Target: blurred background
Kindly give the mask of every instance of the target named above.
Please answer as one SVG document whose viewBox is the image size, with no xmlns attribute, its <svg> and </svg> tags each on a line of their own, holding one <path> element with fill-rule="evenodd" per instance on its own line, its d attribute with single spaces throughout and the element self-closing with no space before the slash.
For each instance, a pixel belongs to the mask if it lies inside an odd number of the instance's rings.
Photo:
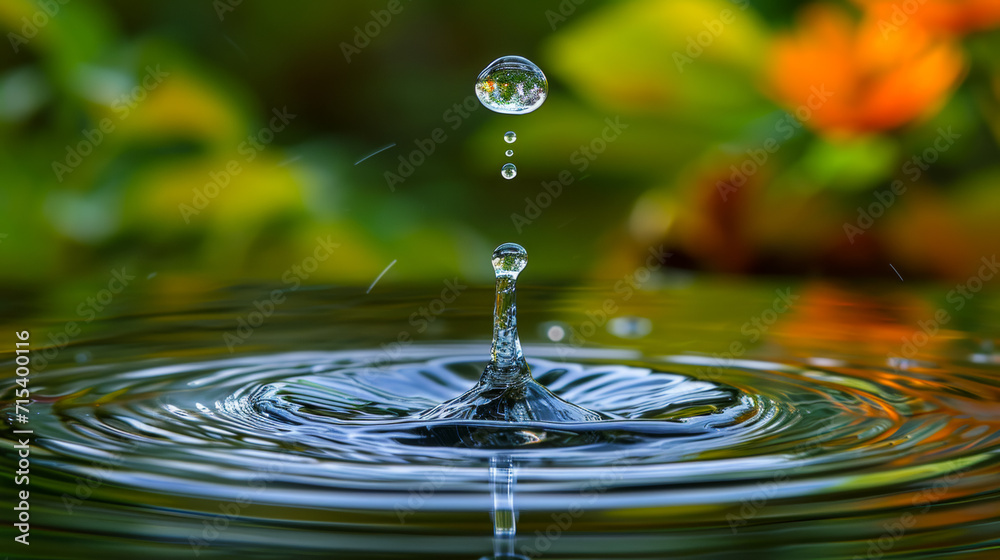
<svg viewBox="0 0 1000 560">
<path fill-rule="evenodd" d="M 171 286 L 282 281 L 283 273 L 316 252 L 320 236 L 337 249 L 306 281 L 366 286 L 394 260 L 382 282 L 437 282 L 454 274 L 474 282 L 491 282 L 488 254 L 500 242 L 515 241 L 529 248 L 532 283 L 618 278 L 644 264 L 651 248 L 672 252 L 671 267 L 720 274 L 898 279 L 890 264 L 908 281 L 965 279 L 998 249 L 1000 197 L 1000 3 L 993 0 L 859 0 L 838 2 L 739 0 L 511 0 L 503 2 L 388 1 L 322 2 L 0 0 L 0 21 L 7 43 L 0 51 L 0 281 L 8 295 L 105 280 L 115 268 Z M 514 53 L 536 62 L 549 78 L 549 98 L 537 112 L 519 116 L 492 114 L 473 98 L 474 78 L 492 59 Z M 503 180 L 498 169 L 509 159 L 519 167 L 516 179 Z M 501 139 L 507 129 L 518 133 L 513 146 Z"/>
</svg>

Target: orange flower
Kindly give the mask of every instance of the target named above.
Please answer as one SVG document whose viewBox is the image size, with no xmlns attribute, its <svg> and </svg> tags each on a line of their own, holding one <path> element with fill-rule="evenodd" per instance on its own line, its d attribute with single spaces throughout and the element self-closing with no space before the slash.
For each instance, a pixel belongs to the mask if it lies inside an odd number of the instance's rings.
<svg viewBox="0 0 1000 560">
<path fill-rule="evenodd" d="M 857 25 L 843 12 L 830 6 L 817 5 L 809 8 L 802 14 L 794 33 L 775 39 L 770 79 L 774 95 L 810 127 L 834 135 L 847 135 L 894 128 L 939 109 L 962 75 L 965 64 L 957 45 L 947 38 L 933 35 L 917 24 L 904 26 L 886 34 L 870 16 Z M 817 96 L 817 91 L 831 94 Z"/>
<path fill-rule="evenodd" d="M 1000 25 L 1000 3 L 996 0 L 854 0 L 858 5 L 865 9 L 883 31 L 891 33 L 905 26 L 915 24 L 928 30 L 960 34 L 979 29 L 987 29 Z"/>
</svg>

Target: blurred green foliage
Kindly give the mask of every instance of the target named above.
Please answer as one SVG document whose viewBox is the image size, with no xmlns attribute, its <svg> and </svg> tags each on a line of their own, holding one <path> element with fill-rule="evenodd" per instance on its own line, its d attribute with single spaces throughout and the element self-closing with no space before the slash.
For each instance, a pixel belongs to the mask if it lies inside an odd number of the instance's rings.
<svg viewBox="0 0 1000 560">
<path fill-rule="evenodd" d="M 802 25 L 792 16 L 809 2 L 690 0 L 447 2 L 245 2 L 180 0 L 171 2 L 0 0 L 0 24 L 8 40 L 0 55 L 0 235 L 0 282 L 16 287 L 105 278 L 111 268 L 126 265 L 139 273 L 231 283 L 252 280 L 276 282 L 328 236 L 340 246 L 307 281 L 367 285 L 394 259 L 397 263 L 383 281 L 435 280 L 456 274 L 488 282 L 487 254 L 500 242 L 516 241 L 529 248 L 533 280 L 616 276 L 642 262 L 648 245 L 666 244 L 676 253 L 675 266 L 740 273 L 889 274 L 889 261 L 909 276 L 957 276 L 1000 240 L 997 136 L 1000 132 L 1000 36 L 987 28 L 955 37 L 967 67 L 946 98 L 903 126 L 845 136 L 798 125 L 734 201 L 719 199 L 719 181 L 769 139 L 794 105 L 776 93 L 771 75 L 780 69 L 772 55 L 777 37 Z M 500 115 L 468 102 L 479 70 L 507 53 L 526 56 L 547 72 L 551 90 L 544 106 L 529 115 Z M 961 137 L 857 243 L 848 243 L 843 226 L 902 174 L 906 160 L 932 144 L 940 127 L 961 131 Z M 505 130 L 515 130 L 516 180 L 501 179 Z M 561 173 L 571 181 L 526 225 L 518 227 L 512 215 L 529 216 Z M 618 136 L 591 157 L 580 149 L 596 148 L 608 121 L 625 125 Z M 388 185 L 386 173 L 402 174 L 413 165 L 401 184 Z M 838 3 L 837 9 L 858 19 L 859 6 Z"/>
</svg>

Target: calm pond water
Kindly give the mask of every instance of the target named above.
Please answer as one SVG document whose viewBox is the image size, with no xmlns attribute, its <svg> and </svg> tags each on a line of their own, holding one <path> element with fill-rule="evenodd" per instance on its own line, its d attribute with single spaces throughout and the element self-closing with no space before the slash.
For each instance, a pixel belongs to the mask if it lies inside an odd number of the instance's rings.
<svg viewBox="0 0 1000 560">
<path fill-rule="evenodd" d="M 478 558 L 508 549 L 528 558 L 902 558 L 921 553 L 946 558 L 997 558 L 1000 545 L 1000 355 L 992 345 L 1000 336 L 1000 298 L 980 291 L 958 309 L 948 287 L 892 285 L 851 288 L 812 282 L 731 283 L 674 277 L 654 279 L 641 290 L 614 290 L 613 286 L 519 288 L 520 338 L 534 377 L 558 396 L 607 418 L 570 424 L 456 419 L 425 413 L 473 387 L 489 359 L 494 287 L 378 287 L 370 294 L 359 288 L 300 288 L 269 308 L 271 285 L 185 292 L 149 290 L 118 299 L 62 347 L 43 354 L 48 331 L 59 332 L 67 319 L 29 303 L 7 305 L 6 332 L 30 328 L 35 371 L 31 375 L 31 546 L 11 544 L 16 533 L 9 522 L 2 527 L 3 552 L 17 558 Z M 17 429 L 13 375 L 7 375 L 0 398 L 5 422 L 3 472 L 17 471 L 12 429 Z M 5 372 L 14 371 L 12 333 L 2 355 Z M 15 503 L 10 478 L 0 491 L 5 503 Z"/>
</svg>

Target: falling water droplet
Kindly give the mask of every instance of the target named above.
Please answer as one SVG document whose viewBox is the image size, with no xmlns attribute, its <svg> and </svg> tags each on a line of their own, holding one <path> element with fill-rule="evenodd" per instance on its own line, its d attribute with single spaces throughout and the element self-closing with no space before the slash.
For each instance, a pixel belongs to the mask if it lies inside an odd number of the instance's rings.
<svg viewBox="0 0 1000 560">
<path fill-rule="evenodd" d="M 520 114 L 533 111 L 542 105 L 546 98 L 548 91 L 547 79 L 539 67 L 527 59 L 517 56 L 505 56 L 493 61 L 479 74 L 475 87 L 476 94 L 483 105 L 493 111 L 506 114 Z"/>
<path fill-rule="evenodd" d="M 512 131 L 509 131 L 504 134 L 504 138 L 505 142 L 509 143 L 513 143 L 515 142 L 517 138 L 516 133 Z"/>
<path fill-rule="evenodd" d="M 501 174 L 504 178 L 509 180 L 514 178 L 517 174 L 516 166 L 512 163 L 507 163 L 502 166 L 501 170 Z"/>
<path fill-rule="evenodd" d="M 513 152 L 514 153 L 512 149 L 508 149 L 505 153 L 506 156 L 509 157 L 513 156 Z"/>
</svg>

